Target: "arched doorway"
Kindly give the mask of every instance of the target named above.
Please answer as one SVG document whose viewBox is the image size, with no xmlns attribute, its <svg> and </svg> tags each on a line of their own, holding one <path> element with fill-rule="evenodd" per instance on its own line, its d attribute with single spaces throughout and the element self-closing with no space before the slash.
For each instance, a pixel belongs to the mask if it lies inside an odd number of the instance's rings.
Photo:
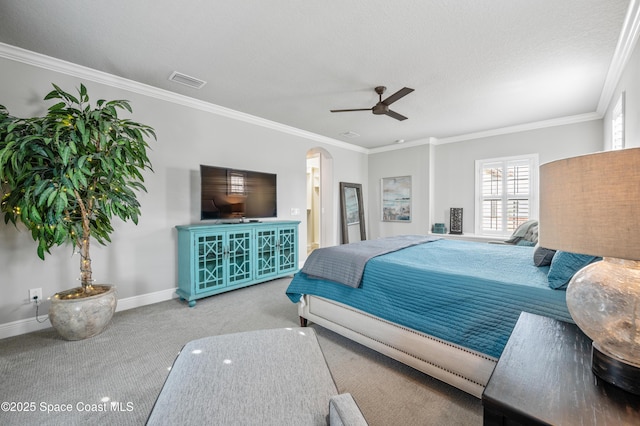
<svg viewBox="0 0 640 426">
<path fill-rule="evenodd" d="M 332 163 L 332 158 L 328 151 L 322 148 L 313 148 L 307 152 L 306 162 L 307 170 L 307 254 L 317 248 L 334 245 L 333 231 L 333 212 Z"/>
</svg>

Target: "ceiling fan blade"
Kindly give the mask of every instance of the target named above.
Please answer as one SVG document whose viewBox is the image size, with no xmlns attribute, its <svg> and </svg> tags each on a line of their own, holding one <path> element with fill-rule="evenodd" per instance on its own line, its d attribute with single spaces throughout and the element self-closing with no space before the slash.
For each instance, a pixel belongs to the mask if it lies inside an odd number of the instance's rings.
<svg viewBox="0 0 640 426">
<path fill-rule="evenodd" d="M 384 103 L 382 104 L 389 105 L 405 96 L 414 91 L 414 89 L 406 87 L 404 87 L 404 88 L 391 95 L 381 102 Z"/>
<path fill-rule="evenodd" d="M 390 110 L 384 113 L 389 116 L 398 120 L 402 121 L 407 119 L 408 118 L 394 111 Z"/>
<path fill-rule="evenodd" d="M 346 109 L 334 110 L 330 110 L 330 112 L 343 112 L 360 111 L 370 111 L 373 109 L 371 108 L 363 108 L 359 109 Z"/>
</svg>

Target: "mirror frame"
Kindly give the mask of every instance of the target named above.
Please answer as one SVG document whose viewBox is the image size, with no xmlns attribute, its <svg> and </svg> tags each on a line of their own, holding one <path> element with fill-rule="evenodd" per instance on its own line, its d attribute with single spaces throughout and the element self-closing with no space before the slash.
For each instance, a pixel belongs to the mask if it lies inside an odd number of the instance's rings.
<svg viewBox="0 0 640 426">
<path fill-rule="evenodd" d="M 362 185 L 354 183 L 340 182 L 340 196 L 342 231 L 342 244 L 349 244 L 349 239 L 347 217 L 348 217 L 347 212 L 347 200 L 344 192 L 349 189 L 355 190 L 357 199 L 357 204 L 359 223 L 361 241 L 366 239 L 366 231 L 364 213 L 362 194 Z"/>
</svg>

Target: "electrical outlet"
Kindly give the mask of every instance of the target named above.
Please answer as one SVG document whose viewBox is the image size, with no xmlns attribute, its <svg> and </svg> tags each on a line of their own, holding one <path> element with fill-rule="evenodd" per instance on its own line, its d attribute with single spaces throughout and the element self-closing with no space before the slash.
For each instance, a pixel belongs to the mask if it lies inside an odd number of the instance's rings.
<svg viewBox="0 0 640 426">
<path fill-rule="evenodd" d="M 29 299 L 30 303 L 36 303 L 36 299 L 39 302 L 43 301 L 42 300 L 42 289 L 40 288 L 37 288 L 33 289 L 29 289 Z"/>
</svg>

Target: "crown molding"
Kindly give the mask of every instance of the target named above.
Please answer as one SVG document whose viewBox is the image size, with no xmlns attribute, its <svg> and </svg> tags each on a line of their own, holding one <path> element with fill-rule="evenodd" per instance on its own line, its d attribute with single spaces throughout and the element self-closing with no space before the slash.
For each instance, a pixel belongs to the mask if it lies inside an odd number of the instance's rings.
<svg viewBox="0 0 640 426">
<path fill-rule="evenodd" d="M 400 144 L 396 144 L 378 147 L 369 149 L 369 154 L 375 154 L 379 153 L 392 151 L 405 149 L 423 145 L 436 144 L 437 139 L 432 137 L 420 139 L 410 141 Z"/>
<path fill-rule="evenodd" d="M 610 103 L 620 79 L 629 59 L 633 53 L 635 46 L 640 35 L 640 0 L 631 0 L 611 63 L 607 74 L 599 102 L 596 110 L 600 115 L 604 116 Z"/>
<path fill-rule="evenodd" d="M 439 139 L 434 137 L 432 144 L 438 145 L 458 142 L 501 135 L 552 127 L 572 124 L 600 119 L 604 116 L 596 112 L 582 114 L 552 119 L 512 126 L 467 134 Z"/>
<path fill-rule="evenodd" d="M 431 137 L 412 141 L 401 144 L 392 145 L 369 149 L 369 154 L 373 154 L 409 148 L 422 145 L 440 145 L 490 137 L 527 131 L 546 128 L 573 124 L 600 119 L 604 116 L 596 112 L 582 114 L 529 123 L 501 128 L 443 138 L 439 138 Z"/>
<path fill-rule="evenodd" d="M 368 153 L 368 149 L 341 141 L 241 112 L 155 87 L 76 64 L 66 61 L 3 43 L 0 43 L 0 57 L 71 76 L 165 101 L 255 125 L 332 146 L 362 153 Z"/>
</svg>

